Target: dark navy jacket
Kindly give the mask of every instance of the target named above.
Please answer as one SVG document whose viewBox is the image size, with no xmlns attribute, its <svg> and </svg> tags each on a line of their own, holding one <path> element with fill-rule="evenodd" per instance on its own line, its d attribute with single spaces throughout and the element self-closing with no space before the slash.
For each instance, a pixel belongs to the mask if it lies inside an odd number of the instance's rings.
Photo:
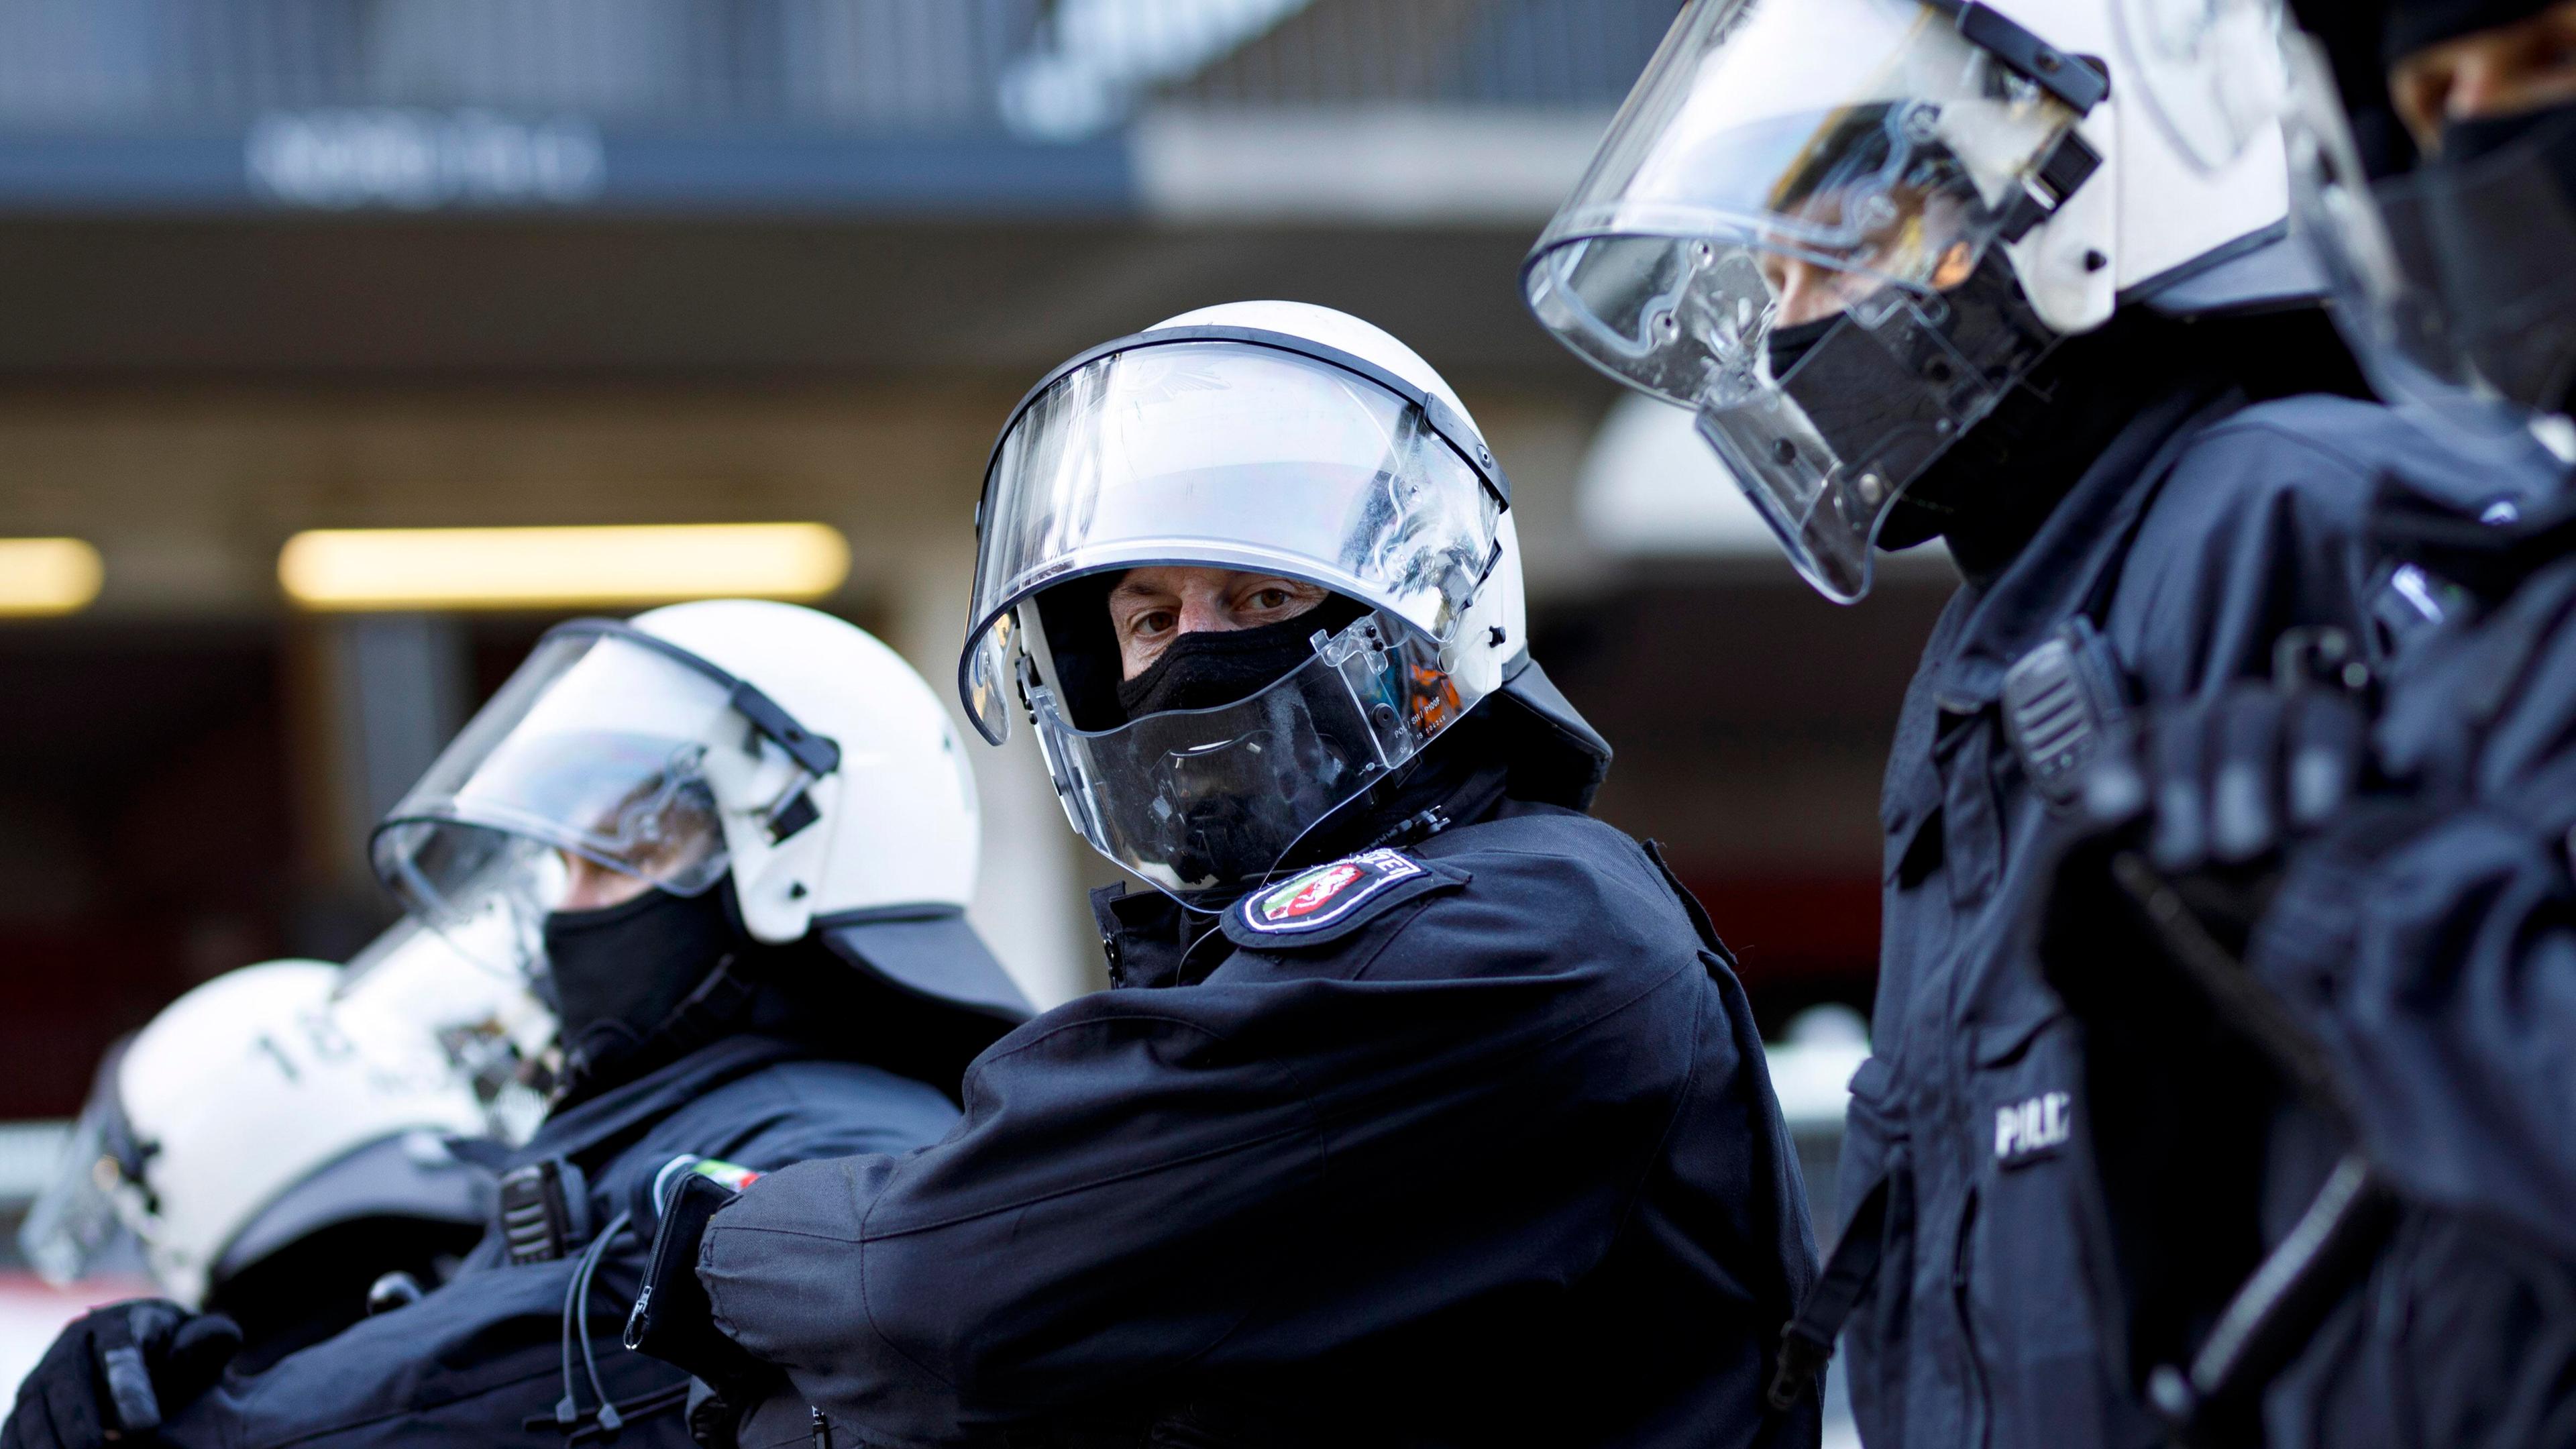
<svg viewBox="0 0 2576 1449">
<path fill-rule="evenodd" d="M 509 1266 L 497 1233 L 488 1235 L 454 1278 L 413 1305 L 376 1316 L 249 1377 L 234 1376 L 172 1417 L 157 1442 L 188 1449 L 372 1446 L 563 1446 L 569 1436 L 554 1423 L 554 1405 L 570 1390 L 578 1400 L 578 1442 L 600 1443 L 596 1396 L 575 1344 L 567 1387 L 562 1320 L 577 1259 Z M 554 1115 L 507 1165 L 566 1156 L 588 1175 L 591 1223 L 604 1225 L 627 1208 L 640 1182 L 682 1152 L 713 1156 L 765 1171 L 814 1157 L 909 1148 L 938 1138 L 957 1118 L 950 1101 L 930 1086 L 855 1063 L 814 1059 L 815 1049 L 765 1037 L 736 1035 Z M 649 1234 L 629 1231 L 605 1253 L 591 1288 L 590 1339 L 600 1379 L 628 1419 L 617 1443 L 683 1449 L 691 1443 L 680 1413 L 687 1380 L 679 1371 L 621 1348 L 624 1311 L 638 1284 Z"/>
<path fill-rule="evenodd" d="M 699 1266 L 722 1331 L 787 1372 L 797 1395 L 762 1406 L 741 1436 L 745 1446 L 815 1443 L 817 1410 L 838 1444 L 1785 1446 L 1817 1442 L 1813 1401 L 1783 1416 L 1763 1405 L 1765 1375 L 1780 1323 L 1814 1271 L 1801 1182 L 1742 993 L 1706 920 L 1636 841 L 1562 808 L 1510 802 L 1405 850 L 1365 852 L 1229 911 L 1222 932 L 1183 932 L 1161 896 L 1131 894 L 1103 906 L 1120 985 L 1025 1023 L 969 1070 L 963 1127 L 926 1152 L 808 1163 L 761 1180 L 712 1220 Z"/>
<path fill-rule="evenodd" d="M 2296 625 L 2332 625 L 2371 639 L 2368 604 L 2382 572 L 2363 525 L 2375 478 L 2390 460 L 2429 446 L 2382 408 L 2308 397 L 2254 406 L 2215 390 L 2178 394 L 2140 415 L 2081 477 L 2017 557 L 1995 577 L 1962 588 L 1938 623 L 1904 705 L 1886 778 L 1883 956 L 1870 1059 L 1857 1074 L 1840 1181 L 1847 1212 L 1884 1183 L 1883 1264 L 1848 1328 L 1850 1390 L 1865 1442 L 1877 1449 L 2001 1446 L 2022 1449 L 2158 1444 L 2163 1436 L 2138 1399 L 2125 1333 L 2121 1271 L 2092 1159 L 2080 1031 L 2038 972 L 2022 920 L 2052 868 L 2049 815 L 2008 742 L 1998 708 L 2006 671 L 2079 613 L 2093 619 L 2136 703 L 2177 702 L 2270 671 L 2275 638 Z"/>
<path fill-rule="evenodd" d="M 2563 560 L 2532 575 L 2489 616 L 2411 649 L 2390 678 L 2376 744 L 2382 767 L 2403 788 L 2370 800 L 2291 854 L 2283 885 L 2252 937 L 2250 963 L 2297 1011 L 2336 1066 L 2371 1160 L 2411 1203 L 2396 1239 L 2366 1284 L 2267 1408 L 2275 1443 L 2286 1445 L 2402 1444 L 2505 1445 L 2576 1442 L 2576 889 L 2568 875 L 2576 828 L 2576 560 Z"/>
</svg>

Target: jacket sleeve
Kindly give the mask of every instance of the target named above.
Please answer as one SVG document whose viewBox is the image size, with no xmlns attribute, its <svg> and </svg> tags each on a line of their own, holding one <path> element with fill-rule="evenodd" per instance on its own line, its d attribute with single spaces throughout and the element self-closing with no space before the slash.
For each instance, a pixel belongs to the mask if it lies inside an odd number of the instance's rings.
<svg viewBox="0 0 2576 1449">
<path fill-rule="evenodd" d="M 1386 925 L 1320 954 L 1240 952 L 1197 987 L 1110 992 L 1064 1006 L 1006 1038 L 970 1074 L 965 1127 L 924 1153 L 809 1163 L 761 1181 L 714 1218 L 699 1267 L 723 1332 L 787 1371 L 806 1401 L 879 1441 L 934 1444 L 1098 1400 L 1149 1396 L 1159 1375 L 1295 1363 L 1516 1287 L 1540 1294 L 1579 1276 L 1606 1252 L 1699 1054 L 1712 992 L 1695 956 L 1637 936 L 1635 901 L 1565 901 L 1561 924 L 1533 931 L 1530 914 L 1469 893 L 1397 908 Z M 1698 1071 L 1725 1074 L 1738 1064 L 1699 1057 Z"/>
<path fill-rule="evenodd" d="M 599 1402 L 576 1342 L 569 1385 L 563 1368 L 565 1307 L 577 1259 L 503 1267 L 489 1238 L 463 1273 L 414 1304 L 361 1322 L 333 1338 L 287 1356 L 259 1375 L 231 1377 L 172 1417 L 160 1438 L 174 1449 L 280 1449 L 284 1446 L 564 1446 L 565 1434 L 553 1421 L 557 1402 L 571 1391 L 586 1419 Z M 786 1063 L 698 1096 L 593 1176 L 592 1212 L 603 1223 L 627 1206 L 631 1177 L 649 1173 L 681 1151 L 695 1151 L 769 1171 L 812 1156 L 904 1148 L 936 1138 L 955 1116 L 933 1090 L 840 1063 Z M 591 1354 L 609 1398 L 633 1418 L 620 1443 L 689 1446 L 678 1411 L 685 1380 L 678 1370 L 622 1349 L 624 1315 L 640 1283 L 651 1234 L 628 1230 L 607 1249 L 589 1288 Z"/>
<path fill-rule="evenodd" d="M 2576 906 L 2561 842 L 2538 835 L 2523 821 L 2489 808 L 2437 808 L 2420 805 L 2373 808 L 2298 853 L 2251 946 L 2254 965 L 2302 1014 L 2339 1068 L 2372 1158 L 2409 1195 L 2504 1226 L 2562 1257 L 2576 1259 Z"/>
</svg>

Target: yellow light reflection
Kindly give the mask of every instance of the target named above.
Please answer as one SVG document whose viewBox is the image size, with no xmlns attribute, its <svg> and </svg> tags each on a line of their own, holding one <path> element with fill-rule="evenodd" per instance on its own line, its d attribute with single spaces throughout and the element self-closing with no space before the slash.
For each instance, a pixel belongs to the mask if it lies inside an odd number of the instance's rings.
<svg viewBox="0 0 2576 1449">
<path fill-rule="evenodd" d="M 51 616 L 78 612 L 95 600 L 102 585 L 103 569 L 98 549 L 82 539 L 66 537 L 36 537 L 32 538 L 0 538 L 0 616 Z"/>
<path fill-rule="evenodd" d="M 354 611 L 534 608 L 653 603 L 712 597 L 750 597 L 810 602 L 829 595 L 845 581 L 850 563 L 847 541 L 836 529 L 817 523 L 349 530 L 314 530 L 292 536 L 279 554 L 278 575 L 285 593 L 298 604 L 317 610 Z"/>
</svg>

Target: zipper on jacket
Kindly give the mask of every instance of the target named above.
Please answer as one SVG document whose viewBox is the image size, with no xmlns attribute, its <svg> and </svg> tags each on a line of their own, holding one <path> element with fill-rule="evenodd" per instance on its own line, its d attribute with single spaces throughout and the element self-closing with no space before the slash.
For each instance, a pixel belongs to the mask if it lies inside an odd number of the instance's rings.
<svg viewBox="0 0 2576 1449">
<path fill-rule="evenodd" d="M 1964 1199 L 1950 1273 L 1950 1285 L 1955 1317 L 1959 1326 L 1959 1341 L 1966 1368 L 1961 1385 L 1963 1408 L 1971 1422 L 1963 1425 L 1965 1444 L 1985 1445 L 1991 1442 L 1991 1415 L 1988 1386 L 1971 1301 L 1973 1235 L 1980 1206 L 1980 1192 L 1972 1185 Z"/>
</svg>

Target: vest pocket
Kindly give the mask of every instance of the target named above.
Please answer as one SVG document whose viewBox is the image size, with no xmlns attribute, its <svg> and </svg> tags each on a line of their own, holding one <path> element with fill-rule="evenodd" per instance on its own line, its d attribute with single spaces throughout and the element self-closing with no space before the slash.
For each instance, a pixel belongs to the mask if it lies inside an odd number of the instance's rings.
<svg viewBox="0 0 2576 1449">
<path fill-rule="evenodd" d="M 2155 1443 L 2154 1429 L 2118 1389 L 2098 1320 L 2108 1302 L 2098 1277 L 2108 1260 L 2089 1200 L 2095 1181 L 2087 1152 L 2076 1027 L 2062 1010 L 1983 1029 L 1975 1037 L 1970 1099 L 1975 1171 L 1974 1217 L 1962 1224 L 1956 1269 L 1960 1311 L 1974 1329 L 1966 1335 L 1975 1396 L 1983 1401 L 1984 1441 L 2005 1449 L 2050 1449 L 2068 1443 Z"/>
</svg>

